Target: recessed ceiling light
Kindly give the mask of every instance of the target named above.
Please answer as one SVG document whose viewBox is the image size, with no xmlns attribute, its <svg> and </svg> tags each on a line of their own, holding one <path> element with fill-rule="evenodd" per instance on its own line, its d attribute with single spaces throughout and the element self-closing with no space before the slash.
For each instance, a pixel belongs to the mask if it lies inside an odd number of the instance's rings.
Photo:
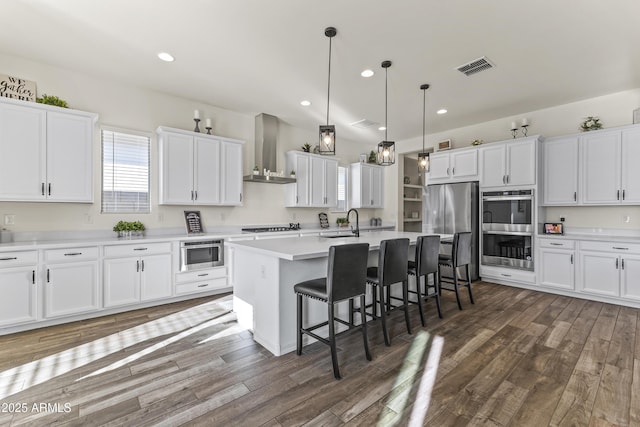
<svg viewBox="0 0 640 427">
<path fill-rule="evenodd" d="M 170 54 L 166 52 L 161 52 L 157 54 L 158 58 L 166 62 L 172 62 L 175 60 L 173 56 Z"/>
<path fill-rule="evenodd" d="M 384 126 L 382 126 L 377 129 L 381 131 L 387 130 L 386 129 L 386 127 Z"/>
<path fill-rule="evenodd" d="M 367 69 L 361 72 L 361 76 L 366 78 L 371 77 L 374 75 L 374 71 L 369 69 Z"/>
<path fill-rule="evenodd" d="M 437 114 L 445 114 L 447 113 L 447 109 L 439 109 L 437 112 Z"/>
<path fill-rule="evenodd" d="M 311 102 L 307 100 L 304 100 L 300 102 L 301 105 L 306 107 L 311 105 Z"/>
</svg>

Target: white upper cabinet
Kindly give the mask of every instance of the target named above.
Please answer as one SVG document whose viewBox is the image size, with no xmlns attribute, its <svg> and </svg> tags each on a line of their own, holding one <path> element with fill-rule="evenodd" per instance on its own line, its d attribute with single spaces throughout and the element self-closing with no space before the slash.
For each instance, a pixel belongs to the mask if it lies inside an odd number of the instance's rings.
<svg viewBox="0 0 640 427">
<path fill-rule="evenodd" d="M 430 170 L 427 176 L 427 184 L 460 181 L 478 180 L 478 148 L 474 148 L 460 149 L 435 153 L 430 155 Z"/>
<path fill-rule="evenodd" d="M 287 172 L 296 171 L 296 183 L 286 184 L 287 188 L 286 206 L 291 207 L 333 207 L 337 205 L 337 193 L 338 183 L 337 179 L 338 163 L 337 159 L 319 155 L 296 151 L 289 151 L 287 154 Z"/>
<path fill-rule="evenodd" d="M 587 204 L 640 204 L 640 169 L 637 165 L 640 158 L 640 127 L 636 126 L 620 130 L 599 131 L 585 134 L 580 138 L 582 177 L 583 192 L 582 203 Z"/>
<path fill-rule="evenodd" d="M 13 201 L 93 202 L 93 128 L 98 116 L 94 114 L 31 103 L 0 99 L 0 200 Z"/>
<path fill-rule="evenodd" d="M 507 141 L 485 145 L 480 148 L 481 164 L 482 173 L 481 178 L 481 186 L 486 187 L 527 186 L 531 186 L 536 184 L 536 158 L 538 137 L 521 138 L 515 141 Z"/>
<path fill-rule="evenodd" d="M 578 203 L 578 166 L 579 162 L 578 147 L 578 136 L 568 136 L 564 137 L 545 139 L 542 144 L 543 178 L 543 205 L 574 205 Z"/>
<path fill-rule="evenodd" d="M 382 208 L 384 201 L 383 180 L 384 166 L 374 165 L 362 163 L 354 163 L 350 165 L 351 190 L 350 193 L 350 207 L 355 208 Z"/>
<path fill-rule="evenodd" d="M 160 127 L 157 131 L 159 136 L 160 152 L 160 204 L 187 205 L 240 205 L 242 201 L 242 141 L 235 140 L 176 129 Z"/>
</svg>

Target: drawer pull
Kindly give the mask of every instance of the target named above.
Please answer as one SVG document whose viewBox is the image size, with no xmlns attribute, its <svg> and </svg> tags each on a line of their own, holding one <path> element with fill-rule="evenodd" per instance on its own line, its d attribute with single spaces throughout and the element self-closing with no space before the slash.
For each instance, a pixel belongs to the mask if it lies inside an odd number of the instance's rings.
<svg viewBox="0 0 640 427">
<path fill-rule="evenodd" d="M 564 244 L 562 243 L 551 242 L 550 245 L 559 246 L 564 246 Z"/>
<path fill-rule="evenodd" d="M 0 261 L 6 261 L 13 260 L 17 260 L 17 257 L 7 257 L 5 258 L 0 258 Z"/>
<path fill-rule="evenodd" d="M 201 273 L 203 274 L 198 274 L 198 277 L 204 277 L 209 275 L 209 273 Z"/>
<path fill-rule="evenodd" d="M 75 256 L 82 255 L 82 252 L 76 252 L 72 253 L 65 253 L 64 256 Z"/>
<path fill-rule="evenodd" d="M 508 274 L 501 273 L 501 276 L 508 277 L 512 277 L 510 276 L 512 275 Z"/>
<path fill-rule="evenodd" d="M 35 270 L 32 270 L 32 284 L 35 284 Z"/>
<path fill-rule="evenodd" d="M 201 284 L 197 286 L 199 287 L 198 288 L 206 287 L 210 284 Z"/>
<path fill-rule="evenodd" d="M 627 247 L 613 247 L 613 249 L 618 250 L 629 250 L 629 248 Z"/>
<path fill-rule="evenodd" d="M 135 248 L 132 250 L 137 251 L 145 251 L 149 249 L 145 247 L 141 248 Z"/>
</svg>

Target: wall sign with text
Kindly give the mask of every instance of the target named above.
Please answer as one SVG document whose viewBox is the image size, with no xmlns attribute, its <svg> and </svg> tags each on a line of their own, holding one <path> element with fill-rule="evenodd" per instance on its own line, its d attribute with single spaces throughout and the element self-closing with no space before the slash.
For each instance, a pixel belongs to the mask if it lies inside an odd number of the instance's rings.
<svg viewBox="0 0 640 427">
<path fill-rule="evenodd" d="M 15 99 L 34 102 L 36 101 L 36 84 L 35 82 L 3 74 L 0 74 L 0 96 Z"/>
</svg>

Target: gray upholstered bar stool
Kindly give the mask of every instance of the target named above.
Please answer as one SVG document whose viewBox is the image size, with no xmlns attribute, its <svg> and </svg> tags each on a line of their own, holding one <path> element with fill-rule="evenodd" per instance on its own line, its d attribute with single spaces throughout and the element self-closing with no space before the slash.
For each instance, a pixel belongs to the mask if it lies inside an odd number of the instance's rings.
<svg viewBox="0 0 640 427">
<path fill-rule="evenodd" d="M 369 243 L 353 243 L 333 246 L 329 249 L 327 277 L 309 280 L 295 284 L 294 289 L 297 296 L 297 354 L 302 355 L 302 335 L 306 334 L 330 346 L 334 375 L 336 379 L 341 379 L 340 375 L 337 356 L 335 327 L 334 320 L 346 325 L 351 329 L 358 328 L 362 330 L 365 352 L 367 360 L 371 360 L 367 337 L 365 306 L 366 280 L 367 265 L 369 250 Z M 328 321 L 313 326 L 303 327 L 303 297 L 306 297 L 326 302 L 328 307 Z M 346 300 L 352 302 L 354 297 L 360 297 L 361 324 L 356 326 L 334 316 L 334 304 Z M 311 331 L 328 325 L 329 333 L 328 339 L 319 336 Z"/>
<path fill-rule="evenodd" d="M 379 305 L 380 315 L 382 324 L 385 344 L 390 347 L 390 339 L 387 327 L 386 315 L 391 309 L 391 285 L 402 283 L 403 303 L 403 309 L 405 313 L 405 320 L 408 334 L 411 334 L 411 329 L 408 308 L 408 272 L 407 268 L 408 262 L 409 238 L 399 238 L 397 239 L 381 240 L 377 267 L 369 267 L 367 270 L 367 283 L 373 286 L 374 303 L 371 305 L 372 311 L 370 315 L 375 318 L 376 314 L 376 301 Z"/>
<path fill-rule="evenodd" d="M 442 318 L 440 299 L 440 294 L 438 284 L 438 271 L 440 240 L 440 235 L 418 236 L 416 243 L 415 254 L 415 261 L 408 261 L 408 274 L 416 277 L 416 292 L 422 326 L 426 325 L 423 306 L 422 302 L 430 298 L 435 298 L 439 318 Z M 433 275 L 433 284 L 429 285 L 429 275 Z M 422 280 L 424 280 L 424 288 L 422 285 Z"/>
<path fill-rule="evenodd" d="M 472 294 L 469 266 L 471 262 L 471 248 L 472 232 L 460 232 L 454 234 L 451 254 L 439 254 L 438 278 L 440 289 L 450 290 L 455 292 L 459 310 L 462 310 L 460 298 L 458 290 L 459 286 L 467 286 L 470 300 L 473 305 L 474 301 Z M 440 268 L 444 266 L 451 268 L 453 273 L 451 277 L 442 277 Z M 458 277 L 458 267 L 465 267 L 465 281 L 460 283 Z M 443 287 L 442 283 L 452 284 L 454 288 Z"/>
</svg>

